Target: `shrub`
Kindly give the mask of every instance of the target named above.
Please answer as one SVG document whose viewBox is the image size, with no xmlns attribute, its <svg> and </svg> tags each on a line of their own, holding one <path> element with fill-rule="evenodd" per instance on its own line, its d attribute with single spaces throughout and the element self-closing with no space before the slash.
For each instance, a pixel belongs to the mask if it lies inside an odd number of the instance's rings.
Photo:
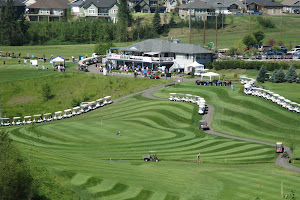
<svg viewBox="0 0 300 200">
<path fill-rule="evenodd" d="M 257 16 L 257 19 L 260 25 L 261 25 L 265 28 L 275 28 L 275 24 L 270 18 L 264 17 L 259 16 L 258 18 Z"/>
<path fill-rule="evenodd" d="M 43 85 L 42 90 L 42 94 L 44 98 L 45 101 L 47 101 L 53 98 L 53 95 L 51 93 L 51 89 L 50 85 L 46 83 L 47 84 Z"/>
<path fill-rule="evenodd" d="M 290 83 L 295 82 L 297 81 L 298 77 L 298 76 L 293 66 L 291 66 L 285 75 L 285 80 Z"/>
<path fill-rule="evenodd" d="M 72 103 L 71 103 L 73 107 L 79 106 L 81 102 L 80 99 L 78 99 L 74 98 L 72 101 Z"/>
</svg>

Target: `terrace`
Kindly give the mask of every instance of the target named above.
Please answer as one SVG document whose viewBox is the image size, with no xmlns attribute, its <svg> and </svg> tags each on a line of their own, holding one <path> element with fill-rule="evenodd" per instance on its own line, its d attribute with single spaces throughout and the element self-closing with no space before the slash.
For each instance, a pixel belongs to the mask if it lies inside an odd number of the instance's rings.
<svg viewBox="0 0 300 200">
<path fill-rule="evenodd" d="M 145 53 L 144 56 L 128 55 L 119 54 L 115 53 L 111 53 L 107 54 L 107 59 L 114 60 L 127 61 L 125 62 L 133 61 L 137 61 L 151 63 L 158 63 L 156 62 L 163 63 L 171 63 L 175 60 L 174 59 L 173 57 L 160 57 L 160 54 L 158 53 L 151 52 L 149 53 Z"/>
</svg>

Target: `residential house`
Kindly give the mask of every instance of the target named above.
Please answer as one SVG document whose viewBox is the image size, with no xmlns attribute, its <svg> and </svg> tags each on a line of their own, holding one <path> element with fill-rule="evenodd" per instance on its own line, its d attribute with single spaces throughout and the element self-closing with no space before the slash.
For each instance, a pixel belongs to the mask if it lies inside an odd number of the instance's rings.
<svg viewBox="0 0 300 200">
<path fill-rule="evenodd" d="M 283 5 L 280 3 L 274 0 L 247 0 L 246 2 L 246 6 L 248 11 L 253 11 L 255 10 L 260 11 L 265 14 L 281 14 L 283 9 Z"/>
<path fill-rule="evenodd" d="M 176 0 L 166 0 L 165 2 L 166 12 L 171 12 L 171 10 L 175 10 L 176 6 L 178 5 L 178 1 Z"/>
<path fill-rule="evenodd" d="M 280 3 L 284 6 L 283 8 L 283 12 L 288 13 L 294 13 L 295 8 L 296 9 L 300 9 L 300 1 L 298 0 L 285 0 L 282 2 Z"/>
<path fill-rule="evenodd" d="M 117 22 L 117 18 L 118 6 L 117 0 L 75 0 L 69 4 L 72 10 L 72 14 L 77 16 L 80 17 L 92 17 L 105 18 L 111 20 L 115 23 Z"/>
<path fill-rule="evenodd" d="M 132 10 L 133 8 L 134 12 L 150 13 L 154 13 L 158 5 L 160 14 L 161 13 L 164 13 L 166 11 L 166 7 L 162 4 L 158 4 L 158 0 L 139 0 L 136 4 L 136 1 L 131 1 L 130 5 L 132 5 Z"/>
<path fill-rule="evenodd" d="M 206 20 L 211 17 L 214 16 L 215 16 L 215 9 L 212 5 L 207 3 L 200 0 L 193 0 L 195 1 L 185 4 L 181 4 L 179 7 L 179 15 L 182 19 L 186 19 L 190 14 L 192 20 L 197 19 Z"/>
<path fill-rule="evenodd" d="M 21 18 L 20 17 L 25 11 L 25 4 L 22 2 L 25 0 L 14 0 L 13 5 L 14 11 L 15 9 L 15 14 L 17 18 Z M 6 3 L 7 0 L 0 0 L 0 9 L 3 8 L 5 9 L 6 5 L 7 1 Z"/>
<path fill-rule="evenodd" d="M 109 52 L 106 57 L 107 61 L 111 62 L 116 66 L 122 65 L 126 65 L 146 67 L 153 69 L 157 67 L 166 66 L 168 70 L 180 69 L 184 71 L 188 71 L 188 66 L 195 61 L 201 64 L 204 64 L 212 61 L 212 52 L 199 46 L 191 44 L 183 44 L 176 42 L 172 42 L 165 40 L 150 39 L 125 47 L 118 49 L 123 53 L 115 53 Z"/>
<path fill-rule="evenodd" d="M 52 21 L 60 20 L 67 15 L 67 9 L 69 8 L 68 4 L 68 0 L 50 0 L 52 1 L 46 0 L 35 0 L 35 3 L 31 2 L 31 4 L 28 4 L 25 14 L 28 21 L 41 21 L 43 20 Z"/>
<path fill-rule="evenodd" d="M 234 12 L 234 11 L 243 9 L 244 8 L 244 4 L 241 1 L 237 0 L 202 0 L 205 2 L 211 5 L 215 8 L 215 12 L 218 13 L 226 13 L 228 11 Z"/>
</svg>

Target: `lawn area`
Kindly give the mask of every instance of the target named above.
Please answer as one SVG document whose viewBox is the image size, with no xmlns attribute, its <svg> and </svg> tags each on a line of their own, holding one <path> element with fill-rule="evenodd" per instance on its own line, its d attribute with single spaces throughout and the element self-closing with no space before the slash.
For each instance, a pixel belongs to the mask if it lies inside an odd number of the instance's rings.
<svg viewBox="0 0 300 200">
<path fill-rule="evenodd" d="M 66 59 L 70 59 L 70 61 L 72 56 L 74 56 L 77 60 L 79 55 L 80 56 L 86 56 L 90 57 L 94 52 L 95 46 L 95 44 L 79 44 L 75 45 L 50 45 L 28 46 L 0 46 L 0 52 L 1 50 L 4 55 L 6 51 L 11 53 L 14 52 L 17 57 L 20 52 L 22 57 L 23 56 L 27 56 L 27 52 L 28 53 L 37 57 L 42 58 L 44 54 L 48 60 L 52 54 L 55 58 L 55 56 L 60 55 Z M 114 43 L 114 46 L 126 46 L 132 44 L 130 43 Z"/>
<path fill-rule="evenodd" d="M 276 167 L 273 163 L 275 157 L 274 148 L 259 144 L 249 143 L 207 135 L 197 129 L 197 121 L 202 118 L 196 114 L 197 109 L 195 105 L 186 103 L 150 100 L 138 95 L 74 118 L 38 125 L 33 132 L 29 132 L 24 126 L 7 128 L 16 146 L 22 150 L 22 154 L 27 158 L 30 152 L 32 161 L 54 174 L 62 188 L 67 188 L 73 192 L 72 199 L 76 195 L 83 199 L 164 199 L 206 199 L 254 199 L 258 197 L 262 199 L 281 199 L 280 194 L 281 180 L 284 185 L 284 194 L 289 194 L 291 190 L 295 190 L 300 187 L 299 174 Z M 157 151 L 160 162 L 145 162 L 140 158 L 150 150 Z M 54 196 L 49 192 L 47 197 L 51 199 L 69 199 L 69 194 Z M 196 156 L 201 151 L 201 164 L 194 163 Z M 38 180 L 42 179 L 33 167 L 32 172 Z M 42 184 L 42 188 L 51 188 L 51 185 Z M 117 131 L 121 131 L 121 137 L 115 135 Z M 33 144 L 30 151 L 29 144 L 30 140 Z"/>
<path fill-rule="evenodd" d="M 217 42 L 218 48 L 228 48 L 242 42 L 243 37 L 249 33 L 249 15 L 239 16 L 241 15 L 227 15 L 225 22 L 226 25 L 224 29 L 218 29 L 218 40 Z M 299 43 L 298 30 L 300 30 L 300 19 L 298 15 L 283 15 L 282 28 L 282 40 L 286 46 L 290 49 Z M 274 39 L 276 41 L 280 41 L 280 16 L 266 15 L 262 17 L 270 18 L 274 23 L 276 27 L 272 29 L 268 28 L 264 28 L 259 25 L 257 21 L 257 16 L 251 16 L 251 32 L 258 30 L 263 30 L 266 36 L 263 43 L 270 39 Z M 168 35 L 169 37 L 176 38 L 180 39 L 182 43 L 189 43 L 189 31 L 187 27 L 185 28 L 175 28 L 171 29 Z M 196 27 L 192 27 L 192 32 L 191 43 L 196 45 L 203 44 L 203 30 L 199 30 L 198 31 Z M 207 29 L 206 31 L 205 44 L 212 42 L 216 43 L 216 35 L 215 30 Z M 167 37 L 161 37 L 165 39 Z"/>
<path fill-rule="evenodd" d="M 247 96 L 239 90 L 239 85 L 235 84 L 236 91 L 231 91 L 229 87 L 222 87 L 216 86 L 208 87 L 195 85 L 193 81 L 176 85 L 177 86 L 159 90 L 155 94 L 156 96 L 166 98 L 168 97 L 170 92 L 181 93 L 187 93 L 202 96 L 207 102 L 209 104 L 213 105 L 215 109 L 212 127 L 219 132 L 237 136 L 256 139 L 273 142 L 281 141 L 288 145 L 291 144 L 292 139 L 295 143 L 294 157 L 300 157 L 300 148 L 298 148 L 300 141 L 300 119 L 299 114 L 288 111 L 273 103 L 261 98 L 254 96 Z M 299 94 L 295 92 L 286 97 L 291 99 L 296 98 L 298 99 Z"/>
</svg>

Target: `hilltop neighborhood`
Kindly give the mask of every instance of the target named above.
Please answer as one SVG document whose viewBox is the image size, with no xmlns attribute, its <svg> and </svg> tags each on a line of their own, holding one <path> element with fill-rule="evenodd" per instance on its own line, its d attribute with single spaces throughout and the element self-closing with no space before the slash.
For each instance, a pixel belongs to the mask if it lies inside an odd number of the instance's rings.
<svg viewBox="0 0 300 200">
<path fill-rule="evenodd" d="M 157 0 L 128 0 L 128 6 L 131 11 L 137 13 L 154 13 L 158 6 L 160 13 L 177 12 L 183 20 L 190 15 L 194 18 L 202 19 L 219 14 L 238 14 L 242 13 L 263 14 L 272 14 L 291 13 L 298 12 L 300 7 L 299 1 L 295 0 L 285 0 L 281 3 L 271 0 L 249 0 L 245 1 L 235 0 L 196 0 L 192 1 L 178 0 L 165 0 L 162 4 Z M 24 11 L 27 21 L 39 21 L 46 20 L 50 21 L 61 20 L 62 18 L 67 16 L 68 12 L 73 16 L 80 18 L 104 18 L 110 20 L 115 23 L 117 22 L 118 2 L 117 0 L 75 0 L 71 2 L 67 0 L 14 0 L 14 6 L 17 11 L 17 15 L 21 15 Z M 0 0 L 0 6 L 6 7 L 6 0 Z"/>
</svg>

